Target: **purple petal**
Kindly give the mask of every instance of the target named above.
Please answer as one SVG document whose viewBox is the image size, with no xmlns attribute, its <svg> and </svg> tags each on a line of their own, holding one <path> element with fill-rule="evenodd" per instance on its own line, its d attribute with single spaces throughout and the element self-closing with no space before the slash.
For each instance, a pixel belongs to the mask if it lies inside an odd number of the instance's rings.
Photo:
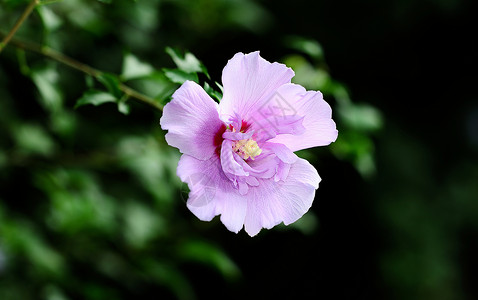
<svg viewBox="0 0 478 300">
<path fill-rule="evenodd" d="M 245 220 L 245 230 L 250 236 L 254 236 L 263 228 L 270 228 L 282 222 L 286 225 L 290 224 L 296 221 L 308 211 L 312 204 L 320 179 L 319 175 L 313 166 L 309 164 L 306 160 L 298 159 L 291 167 L 288 176 L 285 181 L 264 180 L 260 179 L 260 185 L 257 187 L 250 187 L 247 196 L 248 200 L 247 207 L 247 212 Z"/>
<path fill-rule="evenodd" d="M 251 124 L 250 128 L 255 131 L 254 136 L 256 140 L 261 141 L 265 141 L 271 139 L 280 134 L 288 134 L 299 135 L 305 132 L 306 130 L 302 123 L 303 123 L 304 116 L 294 115 L 289 115 L 283 116 L 277 115 L 268 117 L 263 119 L 257 113 L 252 117 L 250 118 Z"/>
<path fill-rule="evenodd" d="M 247 139 L 251 138 L 254 132 L 243 133 L 239 132 L 233 132 L 227 131 L 223 133 L 222 136 L 224 139 L 235 140 L 240 140 Z"/>
<path fill-rule="evenodd" d="M 198 159 L 205 160 L 209 159 L 214 153 L 217 146 L 215 143 L 215 136 L 222 129 L 223 123 L 219 118 L 217 110 L 218 106 L 199 85 L 191 81 L 186 81 L 173 95 L 172 99 L 164 108 L 160 123 L 163 130 L 169 130 L 165 137 L 168 144 L 179 149 L 181 153 L 190 155 Z"/>
<path fill-rule="evenodd" d="M 199 160 L 187 155 L 182 155 L 178 165 L 177 172 L 182 181 L 188 184 L 190 191 L 189 198 L 187 202 L 187 206 L 200 220 L 209 221 L 215 216 L 221 214 L 221 220 L 228 230 L 232 231 L 237 233 L 243 227 L 247 206 L 247 199 L 239 194 L 238 190 L 234 188 L 231 181 L 224 175 L 219 158 L 215 155 L 208 160 Z"/>
<path fill-rule="evenodd" d="M 287 177 L 289 173 L 291 166 L 291 164 L 285 163 L 281 161 L 280 161 L 276 169 L 276 173 L 274 177 L 274 181 L 285 180 Z"/>
<path fill-rule="evenodd" d="M 268 100 L 278 87 L 289 82 L 295 73 L 284 65 L 275 62 L 271 63 L 260 57 L 258 50 L 248 54 L 238 53 L 228 62 L 223 71 L 222 77 L 222 81 L 224 88 L 224 96 L 220 103 L 220 108 L 221 116 L 225 119 L 239 115 L 245 120 Z"/>
<path fill-rule="evenodd" d="M 221 163 L 224 173 L 233 175 L 238 176 L 247 176 L 249 175 L 237 161 L 242 161 L 241 157 L 237 158 L 237 154 L 233 152 L 232 147 L 232 141 L 228 140 L 224 140 L 222 144 L 221 151 Z"/>
<path fill-rule="evenodd" d="M 302 125 L 306 128 L 305 132 L 299 135 L 289 134 L 280 134 L 269 141 L 271 142 L 283 144 L 293 151 L 314 147 L 327 145 L 336 140 L 338 132 L 335 123 L 332 119 L 332 114 L 331 109 L 328 103 L 324 101 L 321 93 L 313 91 L 306 91 L 302 86 L 294 84 L 285 84 L 277 90 L 277 94 L 289 104 L 293 109 L 293 113 L 304 118 Z"/>
<path fill-rule="evenodd" d="M 263 145 L 263 149 L 268 149 L 275 153 L 278 158 L 285 163 L 290 164 L 294 163 L 298 158 L 296 154 L 295 154 L 288 148 L 285 145 L 281 144 L 267 142 Z"/>
</svg>

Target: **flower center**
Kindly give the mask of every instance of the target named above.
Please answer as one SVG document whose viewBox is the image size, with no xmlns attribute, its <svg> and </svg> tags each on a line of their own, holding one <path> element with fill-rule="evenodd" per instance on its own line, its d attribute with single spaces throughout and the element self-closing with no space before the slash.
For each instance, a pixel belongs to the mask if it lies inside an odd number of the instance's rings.
<svg viewBox="0 0 478 300">
<path fill-rule="evenodd" d="M 244 140 L 239 140 L 234 143 L 233 146 L 233 151 L 240 155 L 245 160 L 249 158 L 249 157 L 253 160 L 255 159 L 254 158 L 262 153 L 262 149 L 258 146 L 257 142 L 252 139 L 242 139 Z"/>
</svg>

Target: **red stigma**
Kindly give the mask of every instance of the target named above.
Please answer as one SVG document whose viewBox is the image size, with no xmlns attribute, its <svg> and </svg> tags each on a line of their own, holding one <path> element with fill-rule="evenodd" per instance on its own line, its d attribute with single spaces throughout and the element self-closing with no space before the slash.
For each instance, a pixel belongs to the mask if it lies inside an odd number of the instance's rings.
<svg viewBox="0 0 478 300">
<path fill-rule="evenodd" d="M 213 143 L 216 148 L 216 153 L 220 156 L 221 147 L 223 140 L 222 134 L 225 132 L 227 128 L 225 124 L 222 124 L 221 126 L 214 136 L 214 140 Z"/>
</svg>

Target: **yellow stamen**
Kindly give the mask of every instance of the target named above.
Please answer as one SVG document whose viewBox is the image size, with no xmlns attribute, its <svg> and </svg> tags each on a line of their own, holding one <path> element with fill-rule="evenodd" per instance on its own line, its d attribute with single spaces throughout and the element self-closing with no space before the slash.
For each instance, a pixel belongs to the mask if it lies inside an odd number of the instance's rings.
<svg viewBox="0 0 478 300">
<path fill-rule="evenodd" d="M 236 141 L 233 146 L 233 150 L 240 155 L 243 159 L 247 160 L 249 157 L 253 160 L 255 159 L 254 158 L 262 153 L 262 149 L 258 146 L 257 142 L 252 139 L 245 139 L 237 141 Z"/>
</svg>

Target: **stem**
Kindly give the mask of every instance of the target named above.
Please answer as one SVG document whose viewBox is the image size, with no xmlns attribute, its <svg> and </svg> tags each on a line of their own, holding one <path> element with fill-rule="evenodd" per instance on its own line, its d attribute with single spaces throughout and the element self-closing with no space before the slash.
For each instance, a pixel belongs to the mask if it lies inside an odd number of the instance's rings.
<svg viewBox="0 0 478 300">
<path fill-rule="evenodd" d="M 44 56 L 54 60 L 65 65 L 89 75 L 97 79 L 103 74 L 103 72 L 83 63 L 82 63 L 55 50 L 46 46 L 43 46 L 39 44 L 27 41 L 21 41 L 14 38 L 11 40 L 11 44 L 19 48 L 40 54 Z M 129 87 L 124 84 L 120 83 L 118 87 L 121 91 L 130 97 L 149 105 L 161 111 L 164 107 L 154 99 L 147 96 Z"/>
<path fill-rule="evenodd" d="M 39 4 L 39 0 L 32 0 L 22 14 L 8 34 L 6 35 L 0 44 L 0 54 L 2 51 L 13 37 L 14 36 L 16 32 L 32 12 L 35 7 Z"/>
</svg>

